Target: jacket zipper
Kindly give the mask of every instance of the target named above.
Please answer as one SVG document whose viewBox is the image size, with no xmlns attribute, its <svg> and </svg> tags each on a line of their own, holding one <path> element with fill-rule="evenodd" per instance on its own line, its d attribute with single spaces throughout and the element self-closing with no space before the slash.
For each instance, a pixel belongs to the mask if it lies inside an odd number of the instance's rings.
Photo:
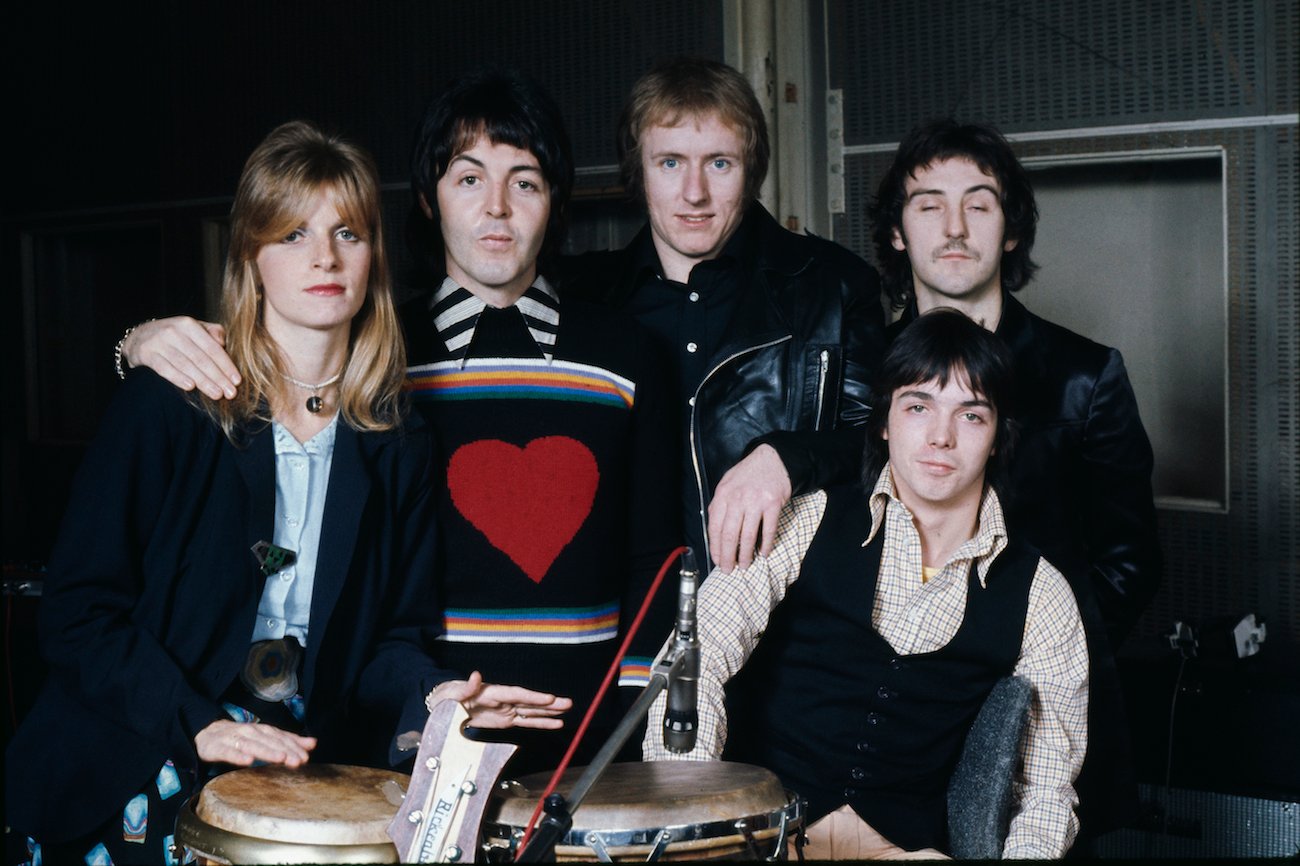
<svg viewBox="0 0 1300 866">
<path fill-rule="evenodd" d="M 792 334 L 781 338 L 747 348 L 732 354 L 717 364 L 703 377 L 692 398 L 689 432 L 689 445 L 699 501 L 699 516 L 705 548 L 703 561 L 706 565 L 706 569 L 711 569 L 711 554 L 708 548 L 708 538 L 702 474 L 696 446 L 696 414 L 700 391 L 713 375 L 725 366 L 741 356 L 794 339 Z"/>
<path fill-rule="evenodd" d="M 829 366 L 829 349 L 823 349 L 820 353 L 820 362 L 814 420 L 814 430 L 820 430 L 824 399 Z"/>
</svg>

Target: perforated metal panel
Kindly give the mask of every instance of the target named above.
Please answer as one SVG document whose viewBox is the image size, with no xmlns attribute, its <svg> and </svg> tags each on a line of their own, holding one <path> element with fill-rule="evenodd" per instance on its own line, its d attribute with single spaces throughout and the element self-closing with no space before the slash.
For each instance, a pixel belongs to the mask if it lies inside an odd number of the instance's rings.
<svg viewBox="0 0 1300 866">
<path fill-rule="evenodd" d="M 1229 429 L 1229 493 L 1227 514 L 1161 509 L 1160 532 L 1166 563 L 1163 587 L 1137 629 L 1136 640 L 1155 640 L 1177 619 L 1195 621 L 1249 610 L 1267 616 L 1271 640 L 1300 642 L 1300 287 L 1300 189 L 1296 126 L 1275 122 L 1231 128 L 1090 137 L 1069 135 L 1070 128 L 1232 118 L 1298 111 L 1297 0 L 1173 2 L 1037 0 L 1031 3 L 910 2 L 831 3 L 831 86 L 843 87 L 848 145 L 898 141 L 914 124 L 938 115 L 987 120 L 1008 132 L 1061 130 L 1061 140 L 1017 144 L 1021 157 L 1211 146 L 1226 148 Z M 866 206 L 893 154 L 859 153 L 848 158 L 845 173 L 847 212 L 834 220 L 835 239 L 871 258 Z M 1026 302 L 1051 287 L 1031 284 L 1025 291 Z"/>
<path fill-rule="evenodd" d="M 1294 857 L 1300 848 L 1300 803 L 1235 796 L 1174 788 L 1168 791 L 1158 786 L 1140 785 L 1140 792 L 1147 815 L 1142 829 L 1127 829 L 1104 835 L 1097 844 L 1097 855 L 1102 858 L 1146 859 Z"/>
<path fill-rule="evenodd" d="M 1300 631 L 1300 455 L 1300 383 L 1300 145 L 1300 133 L 1294 127 L 1277 130 L 1277 196 L 1278 338 L 1278 380 L 1277 395 L 1278 453 L 1285 456 L 1277 464 L 1279 486 L 1276 572 L 1278 579 L 1278 608 L 1280 620 L 1291 623 L 1291 634 Z M 1291 57 L 1294 71 L 1297 15 L 1291 14 Z M 1292 100 L 1297 98 L 1294 74 L 1290 82 Z"/>
<path fill-rule="evenodd" d="M 1141 2 L 1118 0 L 999 2 L 885 0 L 833 3 L 831 86 L 844 88 L 846 141 L 849 145 L 896 139 L 899 131 L 931 116 L 955 113 L 988 120 L 1008 131 L 1266 113 L 1270 107 L 1261 88 L 1264 58 L 1259 39 L 1267 18 L 1267 4 L 1224 0 Z M 1294 58 L 1294 38 L 1269 36 Z M 1289 10 L 1294 20 L 1294 3 L 1280 3 Z"/>
<path fill-rule="evenodd" d="M 1273 18 L 1266 25 L 1273 40 L 1277 68 L 1284 73 L 1278 75 L 1272 89 L 1272 98 L 1268 106 L 1272 112 L 1292 112 L 1300 102 L 1300 74 L 1296 73 L 1300 65 L 1300 4 L 1284 1 L 1267 4 Z"/>
</svg>

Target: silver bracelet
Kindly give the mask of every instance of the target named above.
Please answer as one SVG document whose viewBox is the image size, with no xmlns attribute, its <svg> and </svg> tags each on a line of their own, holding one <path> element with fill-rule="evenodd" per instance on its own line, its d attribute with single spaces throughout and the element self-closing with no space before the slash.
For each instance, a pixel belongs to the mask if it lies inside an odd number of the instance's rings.
<svg viewBox="0 0 1300 866">
<path fill-rule="evenodd" d="M 123 367 L 123 351 L 125 342 L 139 325 L 139 324 L 128 327 L 114 347 L 114 368 L 118 379 L 125 380 L 125 371 Z M 155 321 L 155 319 L 149 319 L 144 323 Z"/>
</svg>

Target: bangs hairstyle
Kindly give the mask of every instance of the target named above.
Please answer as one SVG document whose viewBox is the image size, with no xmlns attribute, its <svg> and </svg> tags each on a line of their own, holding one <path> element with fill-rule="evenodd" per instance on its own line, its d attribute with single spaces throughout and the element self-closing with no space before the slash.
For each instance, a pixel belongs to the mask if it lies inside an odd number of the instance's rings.
<svg viewBox="0 0 1300 866">
<path fill-rule="evenodd" d="M 431 270 L 446 273 L 436 187 L 454 158 L 484 136 L 492 143 L 511 146 L 533 154 L 550 189 L 549 217 L 538 263 L 542 269 L 557 256 L 562 246 L 574 176 L 572 152 L 559 107 L 540 85 L 519 70 L 490 68 L 453 81 L 428 107 L 418 127 L 412 151 L 412 192 L 422 197 L 432 212 L 432 219 L 427 218 L 416 201 L 408 221 L 408 242 L 416 260 L 428 263 Z"/>
<path fill-rule="evenodd" d="M 200 403 L 234 442 L 240 427 L 254 420 L 270 421 L 272 397 L 283 392 L 288 370 L 281 350 L 264 326 L 261 279 L 255 262 L 263 246 L 278 242 L 303 223 L 320 192 L 332 197 L 343 223 L 370 244 L 370 264 L 366 296 L 351 324 L 348 357 L 339 384 L 341 420 L 358 430 L 391 430 L 400 420 L 406 354 L 393 302 L 383 238 L 377 169 L 367 153 L 355 145 L 301 120 L 277 126 L 252 152 L 241 175 L 230 217 L 230 241 L 223 281 L 220 319 L 226 334 L 225 346 L 242 379 L 235 399 L 214 401 L 199 395 Z"/>
<path fill-rule="evenodd" d="M 886 352 L 875 382 L 875 400 L 868 421 L 862 480 L 867 491 L 872 489 L 889 458 L 888 441 L 883 438 L 887 426 L 894 393 L 900 389 L 937 380 L 941 388 L 955 377 L 969 386 L 971 391 L 990 403 L 997 415 L 993 453 L 986 466 L 985 481 L 1003 497 L 1008 469 L 1017 436 L 1017 425 L 1013 418 L 1014 381 L 1010 352 L 1002 340 L 960 312 L 950 308 L 935 308 L 918 317 L 902 331 Z"/>
<path fill-rule="evenodd" d="M 1027 173 L 1002 135 L 993 127 L 980 124 L 960 124 L 950 118 L 928 122 L 912 130 L 900 144 L 893 163 L 882 178 L 869 210 L 873 241 L 885 288 L 895 309 L 903 309 L 914 297 L 913 277 L 908 250 L 898 251 L 892 245 L 894 229 L 902 233 L 902 216 L 906 201 L 906 182 L 918 170 L 949 159 L 968 159 L 998 182 L 1005 225 L 1004 240 L 1016 240 L 1016 247 L 1001 254 L 1001 282 L 1004 289 L 1014 293 L 1027 285 L 1038 267 L 1030 257 L 1035 238 L 1038 212 L 1032 187 Z"/>
<path fill-rule="evenodd" d="M 636 82 L 625 105 L 619 125 L 618 146 L 621 171 L 626 188 L 633 197 L 642 198 L 644 194 L 641 136 L 651 126 L 676 126 L 690 119 L 713 115 L 740 132 L 744 143 L 745 201 L 755 201 L 768 171 L 770 148 L 766 123 L 761 106 L 749 82 L 736 70 L 720 62 L 699 58 L 679 58 L 659 65 Z"/>
</svg>

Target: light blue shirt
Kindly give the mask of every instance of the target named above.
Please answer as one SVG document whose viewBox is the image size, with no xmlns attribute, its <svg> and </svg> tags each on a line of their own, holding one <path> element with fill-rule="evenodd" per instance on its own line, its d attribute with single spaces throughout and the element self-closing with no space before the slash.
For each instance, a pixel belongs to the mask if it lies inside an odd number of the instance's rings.
<svg viewBox="0 0 1300 866">
<path fill-rule="evenodd" d="M 296 552 L 296 562 L 267 577 L 252 637 L 253 642 L 292 636 L 305 648 L 307 643 L 311 602 L 326 496 L 338 421 L 337 414 L 327 426 L 305 443 L 301 443 L 280 423 L 272 422 L 276 467 L 276 493 L 274 545 Z"/>
</svg>

